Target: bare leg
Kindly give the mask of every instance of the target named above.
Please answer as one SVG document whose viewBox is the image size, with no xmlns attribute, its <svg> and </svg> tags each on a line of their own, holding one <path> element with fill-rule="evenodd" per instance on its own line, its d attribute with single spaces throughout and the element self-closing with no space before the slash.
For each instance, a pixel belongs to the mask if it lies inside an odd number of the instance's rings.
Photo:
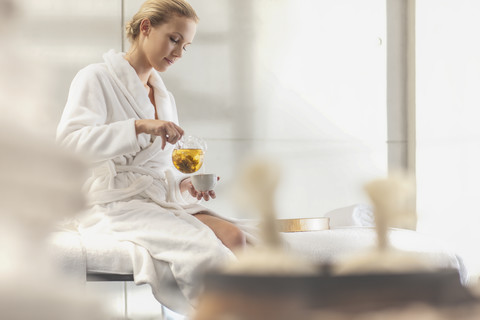
<svg viewBox="0 0 480 320">
<path fill-rule="evenodd" d="M 245 247 L 246 243 L 246 238 L 244 234 L 238 227 L 233 224 L 229 222 L 214 216 L 204 213 L 200 212 L 200 213 L 193 215 L 198 219 L 210 228 L 226 247 L 233 251 L 241 249 Z"/>
</svg>

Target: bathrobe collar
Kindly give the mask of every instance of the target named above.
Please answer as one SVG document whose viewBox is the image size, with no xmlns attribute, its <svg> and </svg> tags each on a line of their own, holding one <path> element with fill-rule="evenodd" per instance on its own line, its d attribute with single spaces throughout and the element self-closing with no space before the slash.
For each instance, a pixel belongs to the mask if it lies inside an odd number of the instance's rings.
<svg viewBox="0 0 480 320">
<path fill-rule="evenodd" d="M 135 70 L 124 57 L 125 53 L 121 52 L 117 53 L 113 49 L 102 55 L 110 72 L 140 118 L 145 119 L 154 119 L 155 113 L 146 91 Z M 148 81 L 154 89 L 158 116 L 165 120 L 171 120 L 172 115 L 168 111 L 171 109 L 168 92 L 162 80 L 157 71 L 153 70 Z"/>
</svg>

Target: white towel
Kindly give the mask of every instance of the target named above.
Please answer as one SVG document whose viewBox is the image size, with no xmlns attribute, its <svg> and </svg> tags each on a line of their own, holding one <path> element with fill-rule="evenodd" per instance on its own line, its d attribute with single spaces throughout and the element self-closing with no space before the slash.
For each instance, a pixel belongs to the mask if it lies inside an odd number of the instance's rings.
<svg viewBox="0 0 480 320">
<path fill-rule="evenodd" d="M 48 245 L 48 253 L 55 267 L 65 275 L 74 280 L 86 282 L 86 272 L 87 270 L 86 255 L 84 247 L 81 241 L 81 237 L 77 232 L 71 231 L 61 231 L 52 233 L 47 240 Z"/>
<path fill-rule="evenodd" d="M 340 227 L 359 226 L 367 227 L 371 227 L 375 226 L 375 221 L 373 212 L 372 208 L 368 205 L 362 204 L 358 204 L 340 208 L 330 211 L 323 216 L 330 218 L 330 228 Z"/>
</svg>

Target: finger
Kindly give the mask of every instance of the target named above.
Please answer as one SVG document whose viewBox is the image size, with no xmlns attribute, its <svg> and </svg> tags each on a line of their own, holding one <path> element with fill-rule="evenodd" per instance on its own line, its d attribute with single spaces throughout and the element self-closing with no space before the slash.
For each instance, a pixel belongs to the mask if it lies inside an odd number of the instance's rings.
<svg viewBox="0 0 480 320">
<path fill-rule="evenodd" d="M 174 135 L 170 136 L 170 137 L 168 141 L 169 143 L 174 144 L 178 142 L 181 138 L 181 136 L 179 135 Z"/>
<path fill-rule="evenodd" d="M 190 181 L 189 191 L 190 193 L 193 197 L 197 197 L 198 196 L 198 192 L 193 186 Z"/>
<path fill-rule="evenodd" d="M 161 148 L 163 151 L 165 147 L 167 142 L 167 137 L 164 135 L 162 135 L 160 136 L 162 140 L 162 144 Z"/>
<path fill-rule="evenodd" d="M 165 147 L 167 142 L 168 136 L 165 128 L 161 127 L 159 128 L 158 128 L 156 133 L 155 134 L 155 135 L 160 136 L 162 140 L 162 144 L 161 148 L 163 151 Z"/>
<path fill-rule="evenodd" d="M 166 126 L 167 130 L 171 136 L 175 136 L 180 137 L 184 134 L 184 130 L 179 126 L 173 122 L 168 122 Z"/>
<path fill-rule="evenodd" d="M 170 134 L 167 134 L 166 137 L 166 142 L 170 144 L 172 144 L 176 143 L 176 140 L 174 136 Z"/>
<path fill-rule="evenodd" d="M 175 130 L 167 130 L 167 132 L 168 132 L 166 141 L 171 144 L 174 144 L 178 142 L 181 138 L 181 134 Z"/>
<path fill-rule="evenodd" d="M 176 131 L 179 133 L 180 137 L 184 135 L 184 130 L 179 126 L 175 124 L 174 124 Z"/>
<path fill-rule="evenodd" d="M 191 190 L 190 188 L 190 193 L 192 196 L 193 197 L 198 197 L 198 193 L 193 187 Z"/>
<path fill-rule="evenodd" d="M 211 198 L 214 199 L 216 198 L 216 194 L 215 191 L 212 190 L 208 192 Z"/>
<path fill-rule="evenodd" d="M 203 192 L 203 198 L 205 201 L 209 201 L 210 198 L 208 192 Z"/>
</svg>

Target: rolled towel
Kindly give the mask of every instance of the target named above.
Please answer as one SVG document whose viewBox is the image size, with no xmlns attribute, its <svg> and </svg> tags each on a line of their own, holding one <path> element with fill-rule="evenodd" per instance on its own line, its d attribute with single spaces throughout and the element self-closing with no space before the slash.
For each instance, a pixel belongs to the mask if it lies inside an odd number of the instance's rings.
<svg viewBox="0 0 480 320">
<path fill-rule="evenodd" d="M 357 204 L 349 206 L 340 208 L 330 211 L 323 216 L 330 218 L 330 228 L 341 227 L 359 226 L 368 227 L 374 227 L 375 223 L 374 216 L 372 208 L 368 205 L 362 204 Z"/>
<path fill-rule="evenodd" d="M 371 227 L 375 226 L 375 220 L 372 206 L 361 204 L 358 205 L 356 205 L 353 211 L 353 219 L 356 226 L 364 226 Z"/>
</svg>

